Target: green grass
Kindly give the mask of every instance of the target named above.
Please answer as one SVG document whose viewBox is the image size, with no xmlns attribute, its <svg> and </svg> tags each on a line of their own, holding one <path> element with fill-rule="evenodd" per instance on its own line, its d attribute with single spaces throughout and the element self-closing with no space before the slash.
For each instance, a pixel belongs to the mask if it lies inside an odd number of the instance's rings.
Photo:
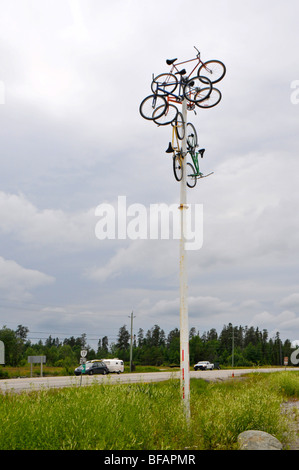
<svg viewBox="0 0 299 470">
<path fill-rule="evenodd" d="M 10 393 L 0 394 L 0 449 L 48 449 L 141 450 L 220 449 L 235 449 L 238 433 L 250 429 L 262 430 L 274 435 L 284 443 L 288 426 L 288 418 L 281 414 L 280 404 L 287 397 L 299 397 L 299 374 L 295 372 L 280 372 L 271 374 L 254 374 L 246 380 L 232 380 L 222 383 L 208 383 L 198 379 L 191 379 L 191 420 L 188 426 L 185 418 L 180 397 L 178 379 L 152 384 L 103 385 L 95 384 L 88 387 L 74 387 L 57 390 L 47 389 L 37 392 L 17 394 Z"/>
</svg>

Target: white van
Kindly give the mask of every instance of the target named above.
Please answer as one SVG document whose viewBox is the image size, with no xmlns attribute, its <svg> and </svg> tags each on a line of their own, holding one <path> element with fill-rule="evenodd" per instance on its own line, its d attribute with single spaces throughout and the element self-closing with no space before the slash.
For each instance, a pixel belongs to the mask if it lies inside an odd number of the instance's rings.
<svg viewBox="0 0 299 470">
<path fill-rule="evenodd" d="M 121 360 L 117 358 L 113 358 L 115 359 L 102 359 L 102 362 L 104 362 L 109 370 L 110 373 L 114 373 L 113 372 L 120 374 L 118 373 L 124 372 L 124 362 Z"/>
</svg>

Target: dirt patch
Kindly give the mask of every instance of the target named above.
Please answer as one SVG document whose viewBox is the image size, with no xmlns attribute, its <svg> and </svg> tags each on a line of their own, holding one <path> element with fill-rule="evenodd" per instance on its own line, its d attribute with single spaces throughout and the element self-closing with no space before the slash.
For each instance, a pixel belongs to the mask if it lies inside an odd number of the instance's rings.
<svg viewBox="0 0 299 470">
<path fill-rule="evenodd" d="M 299 400 L 290 400 L 288 401 L 283 403 L 282 406 L 282 413 L 286 413 L 291 419 L 291 429 L 290 429 L 294 437 L 294 439 L 290 442 L 289 447 L 290 450 L 299 450 Z"/>
</svg>

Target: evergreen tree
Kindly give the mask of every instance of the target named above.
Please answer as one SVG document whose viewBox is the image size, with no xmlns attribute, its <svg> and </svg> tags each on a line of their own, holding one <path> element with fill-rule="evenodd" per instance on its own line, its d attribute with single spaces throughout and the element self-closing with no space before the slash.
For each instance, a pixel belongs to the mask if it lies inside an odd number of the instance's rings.
<svg viewBox="0 0 299 470">
<path fill-rule="evenodd" d="M 124 325 L 119 329 L 118 340 L 116 346 L 118 350 L 119 350 L 123 352 L 128 351 L 130 344 L 130 334 L 126 328 L 126 325 Z"/>
</svg>

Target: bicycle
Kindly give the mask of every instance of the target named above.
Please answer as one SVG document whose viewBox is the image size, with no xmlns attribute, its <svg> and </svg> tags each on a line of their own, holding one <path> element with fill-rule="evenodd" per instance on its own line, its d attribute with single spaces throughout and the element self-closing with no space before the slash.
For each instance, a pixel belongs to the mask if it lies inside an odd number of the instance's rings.
<svg viewBox="0 0 299 470">
<path fill-rule="evenodd" d="M 155 116 L 156 120 L 157 119 L 162 116 L 165 112 L 168 106 L 167 101 L 164 96 L 161 96 L 153 94 L 148 96 L 142 100 L 141 105 L 140 103 L 139 111 L 142 117 L 147 120 L 153 120 Z M 154 116 L 153 117 L 153 113 L 159 109 L 158 113 Z"/>
<path fill-rule="evenodd" d="M 200 171 L 199 167 L 198 156 L 199 156 L 199 154 L 202 159 L 205 151 L 205 149 L 201 149 L 197 151 L 198 152 L 188 150 L 188 152 L 191 156 L 191 157 L 194 164 L 193 170 L 194 169 L 193 173 L 190 173 L 187 175 L 189 183 L 188 186 L 192 188 L 196 185 L 198 179 L 203 178 L 209 176 L 215 172 L 209 172 L 211 173 L 205 175 Z"/>
<path fill-rule="evenodd" d="M 173 84 L 164 80 L 165 74 L 161 74 L 155 78 L 153 78 L 152 86 L 151 86 L 154 93 L 143 100 L 140 105 L 139 110 L 142 117 L 148 120 L 152 120 L 159 125 L 166 125 L 172 123 L 176 118 L 179 109 L 169 101 L 173 101 L 177 103 L 181 103 L 185 97 L 188 101 L 187 106 L 190 110 L 192 108 L 190 104 L 191 100 L 194 104 L 199 104 L 208 98 L 212 91 L 212 85 L 209 79 L 203 77 L 192 80 L 187 86 L 183 76 L 185 72 L 181 70 L 180 77 L 181 75 L 180 83 L 179 94 L 175 94 L 167 88 Z M 199 87 L 197 81 L 201 82 Z M 170 77 L 166 74 L 168 79 Z"/>
<path fill-rule="evenodd" d="M 210 174 L 205 175 L 200 171 L 198 158 L 199 154 L 202 159 L 204 154 L 205 149 L 201 149 L 196 152 L 196 148 L 198 145 L 197 134 L 195 128 L 192 123 L 187 123 L 187 150 L 191 157 L 194 165 L 193 169 L 194 169 L 193 173 L 189 173 L 188 176 L 189 187 L 194 187 L 196 184 L 198 179 L 210 176 L 214 172 L 208 173 Z"/>
<path fill-rule="evenodd" d="M 221 61 L 214 59 L 203 62 L 200 57 L 200 53 L 198 49 L 194 46 L 197 52 L 196 57 L 183 62 L 175 63 L 178 58 L 172 59 L 167 59 L 166 61 L 167 65 L 171 65 L 170 74 L 173 74 L 174 70 L 178 71 L 179 69 L 178 67 L 182 65 L 190 62 L 197 61 L 195 66 L 188 75 L 189 79 L 198 67 L 197 74 L 198 77 L 203 76 L 209 78 L 212 83 L 216 83 L 223 79 L 226 73 L 226 69 L 225 65 Z"/>
<path fill-rule="evenodd" d="M 185 128 L 183 116 L 181 112 L 178 112 L 175 120 L 172 124 L 172 140 L 169 144 L 168 149 L 167 147 L 166 153 L 173 153 L 173 167 L 174 175 L 177 181 L 181 180 L 183 176 L 183 168 L 181 162 L 182 157 L 183 159 L 183 153 L 180 145 L 180 141 L 182 141 L 185 135 Z"/>
<path fill-rule="evenodd" d="M 182 113 L 179 112 L 177 117 L 172 126 L 173 127 L 172 134 L 172 140 L 167 148 L 166 153 L 173 153 L 173 170 L 174 176 L 177 181 L 181 181 L 183 177 L 183 164 L 182 159 L 187 155 L 187 151 L 183 153 L 179 141 L 184 139 L 185 133 L 185 128 Z M 187 175 L 186 182 L 189 187 L 194 187 L 193 180 L 189 175 L 194 175 L 196 170 L 190 162 L 186 162 L 186 169 Z M 191 131 L 195 130 L 193 125 L 191 123 L 187 123 L 186 128 L 188 133 L 188 128 L 191 128 L 190 134 L 186 138 L 187 143 L 191 143 L 193 141 L 189 138 L 191 137 Z"/>
<path fill-rule="evenodd" d="M 176 76 L 170 73 L 163 73 L 153 78 L 151 85 L 151 89 L 154 95 L 160 96 L 167 98 L 167 102 L 172 101 L 176 103 L 181 103 L 185 97 L 187 101 L 197 104 L 208 98 L 212 91 L 212 82 L 206 77 L 196 77 L 190 80 L 184 77 L 186 70 L 182 70 L 175 73 L 181 77 L 179 81 Z M 173 93 L 177 88 L 179 86 L 177 93 Z"/>
</svg>

